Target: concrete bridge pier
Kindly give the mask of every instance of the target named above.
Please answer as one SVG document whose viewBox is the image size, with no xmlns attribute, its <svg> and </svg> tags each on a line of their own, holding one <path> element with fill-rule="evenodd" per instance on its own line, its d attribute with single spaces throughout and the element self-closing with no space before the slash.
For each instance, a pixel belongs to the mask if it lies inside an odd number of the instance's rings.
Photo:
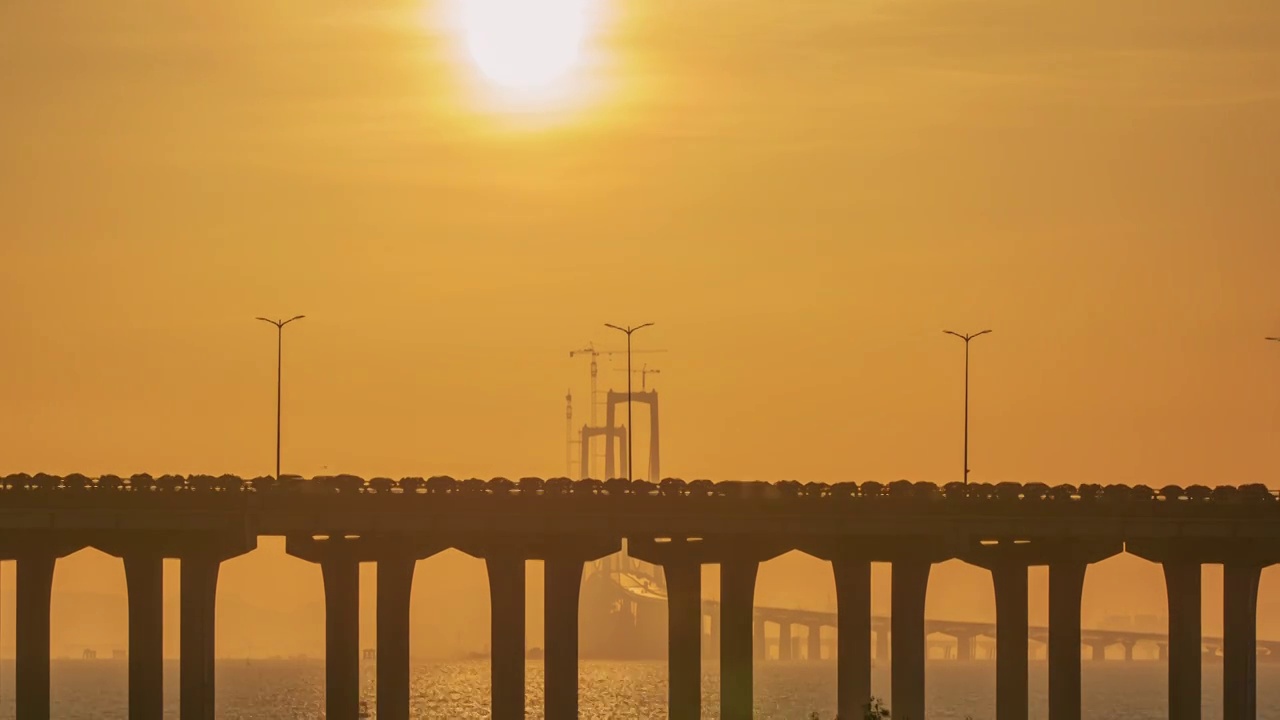
<svg viewBox="0 0 1280 720">
<path fill-rule="evenodd" d="M 700 644 L 695 645 L 694 639 L 701 637 L 701 565 L 692 561 L 671 561 L 663 566 L 668 592 L 669 716 L 672 720 L 698 720 L 701 714 L 701 671 Z"/>
<path fill-rule="evenodd" d="M 721 599 L 722 617 L 720 670 L 721 716 L 724 720 L 750 720 L 753 714 L 753 649 L 754 641 L 753 612 L 754 594 L 759 560 L 747 557 L 727 558 L 721 562 Z"/>
<path fill-rule="evenodd" d="M 1124 660 L 1131 663 L 1134 659 L 1134 648 L 1137 641 L 1127 640 L 1121 643 L 1124 649 Z"/>
<path fill-rule="evenodd" d="M 1157 644 L 1160 659 L 1168 662 L 1168 710 L 1170 720 L 1200 720 L 1202 695 L 1202 584 L 1201 580 L 1202 562 L 1213 559 L 1202 542 L 1174 540 L 1131 540 L 1126 543 L 1126 551 L 1161 565 L 1166 583 L 1168 611 L 1168 642 Z"/>
<path fill-rule="evenodd" d="M 339 536 L 286 537 L 286 554 L 320 565 L 325 599 L 325 695 L 326 717 L 339 718 L 353 718 L 359 713 L 359 567 L 362 543 L 359 538 L 347 538 Z"/>
<path fill-rule="evenodd" d="M 807 629 L 807 650 L 806 659 L 809 661 L 817 661 L 821 659 L 821 626 L 817 624 L 810 624 Z"/>
<path fill-rule="evenodd" d="M 1082 639 L 1080 610 L 1084 580 L 1089 564 L 1117 554 L 1123 550 L 1123 543 L 1118 540 L 1099 539 L 1087 541 L 1064 541 L 1060 543 L 1024 544 L 1021 551 L 1017 542 L 1009 549 L 1011 553 L 1026 553 L 1030 564 L 1047 564 L 1049 568 L 1049 611 L 1048 652 L 1049 720 L 1081 720 L 1081 655 Z M 997 647 L 998 662 L 1014 652 L 1011 645 Z M 1027 648 L 1024 635 L 1020 651 L 1025 659 Z M 1025 627 L 1026 599 L 1021 603 Z M 1020 584 L 1025 597 L 1025 573 Z M 997 632 L 997 642 L 1004 631 L 1001 625 Z"/>
<path fill-rule="evenodd" d="M 215 618 L 217 578 L 222 558 L 212 552 L 193 552 L 182 555 L 180 562 L 180 720 L 214 720 L 215 659 Z"/>
<path fill-rule="evenodd" d="M 128 611 L 128 711 L 130 720 L 161 720 L 163 715 L 163 557 L 157 552 L 133 552 L 124 555 L 123 560 L 126 578 Z"/>
<path fill-rule="evenodd" d="M 628 539 L 628 552 L 632 557 L 661 566 L 666 579 L 668 598 L 668 667 L 669 717 L 673 720 L 698 720 L 701 715 L 701 657 L 702 619 L 700 542 L 673 539 L 667 543 L 658 543 L 652 540 L 636 540 Z M 711 613 L 709 643 L 718 643 L 720 636 L 719 613 Z"/>
<path fill-rule="evenodd" d="M 889 633 L 887 627 L 881 626 L 875 630 L 875 660 L 882 662 L 888 662 L 890 657 Z"/>
<path fill-rule="evenodd" d="M 1262 564 L 1249 562 L 1226 562 L 1224 568 L 1223 694 L 1223 720 L 1254 720 L 1256 716 L 1256 680 L 1257 646 L 1256 630 L 1257 596 Z"/>
<path fill-rule="evenodd" d="M 974 657 L 974 652 L 976 637 L 972 635 L 955 635 L 956 649 L 956 661 L 972 661 Z"/>
<path fill-rule="evenodd" d="M 616 552 L 621 548 L 618 540 L 584 540 L 556 548 L 548 548 L 544 554 L 545 700 L 545 713 L 548 718 L 576 718 L 578 714 L 579 601 L 584 564 Z"/>
<path fill-rule="evenodd" d="M 1049 720 L 1081 720 L 1081 630 L 1080 609 L 1083 585 L 1088 563 L 1081 560 L 1068 558 L 1051 562 L 1049 568 L 1049 644 L 1048 652 Z"/>
<path fill-rule="evenodd" d="M 891 614 L 891 650 L 893 658 L 891 665 L 891 706 L 896 716 L 908 718 L 925 718 L 925 623 L 924 608 L 931 563 L 929 559 L 912 558 L 892 561 Z"/>
<path fill-rule="evenodd" d="M 348 718 L 359 714 L 359 560 L 347 558 L 331 558 L 320 563 L 325 599 L 325 633 L 326 717 Z"/>
<path fill-rule="evenodd" d="M 376 667 L 377 715 L 382 720 L 407 720 L 409 716 L 409 675 L 410 601 L 414 571 L 417 559 L 413 554 L 385 554 L 377 560 L 376 581 L 376 634 L 377 654 Z"/>
<path fill-rule="evenodd" d="M 1090 661 L 1100 661 L 1105 660 L 1105 654 L 1106 648 L 1112 643 L 1105 641 L 1090 642 L 1086 644 L 1090 647 Z"/>
<path fill-rule="evenodd" d="M 779 621 L 778 659 L 781 661 L 789 661 L 793 659 L 793 648 L 791 630 L 791 621 L 784 619 Z"/>
<path fill-rule="evenodd" d="M 997 720 L 1027 720 L 1029 708 L 1028 669 L 1028 566 L 1022 562 L 1009 561 L 992 564 L 991 569 L 995 591 L 997 624 L 995 657 L 997 677 Z"/>
<path fill-rule="evenodd" d="M 871 584 L 870 561 L 861 556 L 833 556 L 832 563 L 836 589 L 837 611 L 837 713 L 839 717 L 860 717 L 871 697 L 871 667 L 870 646 L 871 624 Z M 885 636 L 882 631 L 877 637 Z"/>
<path fill-rule="evenodd" d="M 514 552 L 504 553 L 491 553 L 484 557 L 489 580 L 491 607 L 491 712 L 493 720 L 523 720 L 525 713 L 525 558 Z"/>
<path fill-rule="evenodd" d="M 721 720 L 751 720 L 753 713 L 753 648 L 755 644 L 754 603 L 755 584 L 760 562 L 776 557 L 790 547 L 770 540 L 747 546 L 740 538 L 716 541 L 714 552 L 720 563 L 721 603 L 721 637 L 720 668 Z"/>
<path fill-rule="evenodd" d="M 50 609 L 52 581 L 57 555 L 38 551 L 21 554 L 16 560 L 16 616 L 15 641 L 16 645 L 15 690 L 16 720 L 48 720 L 50 713 Z"/>
</svg>

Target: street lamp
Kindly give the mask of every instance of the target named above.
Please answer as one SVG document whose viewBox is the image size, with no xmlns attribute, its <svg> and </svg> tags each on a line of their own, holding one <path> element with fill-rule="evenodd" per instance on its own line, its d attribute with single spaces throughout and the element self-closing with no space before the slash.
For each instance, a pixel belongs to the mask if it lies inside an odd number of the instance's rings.
<svg viewBox="0 0 1280 720">
<path fill-rule="evenodd" d="M 276 471 L 275 476 L 278 481 L 280 476 L 281 432 L 281 385 L 282 363 L 282 335 L 284 326 L 297 320 L 303 319 L 305 315 L 298 315 L 286 320 L 272 320 L 261 316 L 255 319 L 274 325 L 278 331 L 277 374 L 277 410 L 276 455 Z"/>
<path fill-rule="evenodd" d="M 963 481 L 966 485 L 969 471 L 968 461 L 969 413 L 969 344 L 973 339 L 992 332 L 990 329 L 971 334 L 963 334 L 948 330 L 942 332 L 962 339 L 965 343 L 965 380 L 964 403 L 964 447 L 963 470 Z"/>
<path fill-rule="evenodd" d="M 632 382 L 631 359 L 631 337 L 634 332 L 653 325 L 655 323 L 646 323 L 635 327 L 629 326 L 623 327 L 606 323 L 605 326 L 625 333 L 627 337 L 627 412 L 628 416 L 627 433 L 627 480 L 632 481 L 632 457 L 633 453 L 632 436 Z"/>
</svg>

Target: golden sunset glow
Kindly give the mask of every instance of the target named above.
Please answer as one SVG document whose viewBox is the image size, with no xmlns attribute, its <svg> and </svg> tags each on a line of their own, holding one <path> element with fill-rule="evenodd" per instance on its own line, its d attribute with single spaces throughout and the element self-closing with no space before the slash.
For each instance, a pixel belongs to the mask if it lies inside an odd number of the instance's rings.
<svg viewBox="0 0 1280 720">
<path fill-rule="evenodd" d="M 578 61 L 585 33 L 584 0 L 466 0 L 463 9 L 463 21 L 468 51 L 482 74 L 495 84 L 514 89 L 530 89 L 544 87 L 562 78 Z"/>
</svg>

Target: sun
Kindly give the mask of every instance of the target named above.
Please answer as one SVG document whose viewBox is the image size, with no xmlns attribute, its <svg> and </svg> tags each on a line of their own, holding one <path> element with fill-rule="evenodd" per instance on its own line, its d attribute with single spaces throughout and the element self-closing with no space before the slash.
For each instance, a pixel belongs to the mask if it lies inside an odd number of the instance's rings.
<svg viewBox="0 0 1280 720">
<path fill-rule="evenodd" d="M 468 51 L 482 74 L 496 84 L 513 89 L 533 89 L 550 85 L 568 73 L 578 61 L 585 33 L 584 0 L 464 0 L 463 23 Z"/>
</svg>

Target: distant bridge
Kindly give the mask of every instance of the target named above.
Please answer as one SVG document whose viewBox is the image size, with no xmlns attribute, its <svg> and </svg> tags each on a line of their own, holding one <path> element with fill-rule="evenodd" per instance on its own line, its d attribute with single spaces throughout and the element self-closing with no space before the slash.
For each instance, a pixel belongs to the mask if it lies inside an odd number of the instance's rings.
<svg viewBox="0 0 1280 720">
<path fill-rule="evenodd" d="M 1169 605 L 1168 673 L 1170 720 L 1198 720 L 1201 701 L 1201 564 L 1224 564 L 1223 717 L 1250 720 L 1256 715 L 1257 589 L 1262 568 L 1280 561 L 1280 500 L 1263 486 L 1139 486 L 889 483 L 776 483 L 537 479 L 456 480 L 449 478 L 280 478 L 15 475 L 0 479 L 0 558 L 17 560 L 16 720 L 47 720 L 49 713 L 49 602 L 56 559 L 89 546 L 123 558 L 129 598 L 129 699 L 131 719 L 162 716 L 162 559 L 180 558 L 180 718 L 213 720 L 215 589 L 221 561 L 254 549 L 259 535 L 284 535 L 288 554 L 320 564 L 326 601 L 326 715 L 334 720 L 354 718 L 360 713 L 359 562 L 377 562 L 377 716 L 383 720 L 406 720 L 409 710 L 409 597 L 415 561 L 453 547 L 485 560 L 490 584 L 492 718 L 521 720 L 525 707 L 525 561 L 545 561 L 545 712 L 555 719 L 577 717 L 579 600 L 585 563 L 616 553 L 625 538 L 631 556 L 663 567 L 667 590 L 670 718 L 695 720 L 701 712 L 702 602 L 700 564 L 719 564 L 720 718 L 746 720 L 751 717 L 756 614 L 752 606 L 759 563 L 794 549 L 831 561 L 838 609 L 837 624 L 837 697 L 840 716 L 854 717 L 870 695 L 871 640 L 870 562 L 891 563 L 892 586 L 889 640 L 894 716 L 925 717 L 926 595 L 931 564 L 955 558 L 992 570 L 996 609 L 997 720 L 1026 720 L 1028 704 L 1027 568 L 1049 567 L 1048 704 L 1053 720 L 1081 719 L 1081 596 L 1087 565 L 1126 551 L 1162 565 Z"/>
<path fill-rule="evenodd" d="M 754 636 L 753 650 L 756 660 L 820 659 L 827 647 L 826 657 L 835 658 L 833 638 L 822 639 L 821 628 L 839 628 L 838 613 L 827 611 L 759 606 L 753 608 Z M 1157 660 L 1167 660 L 1169 637 L 1167 633 L 1117 629 L 1081 628 L 1082 645 L 1091 648 L 1090 660 L 1102 660 L 1107 647 L 1123 646 L 1125 660 L 1132 661 L 1134 648 L 1141 642 L 1155 647 Z M 931 619 L 925 618 L 925 636 L 942 635 L 954 639 L 954 660 L 976 659 L 975 642 L 977 638 L 997 639 L 996 622 Z M 668 601 L 665 591 L 655 578 L 637 568 L 623 572 L 609 572 L 610 580 L 621 594 L 638 604 L 665 607 Z M 703 655 L 712 657 L 719 645 L 720 601 L 703 599 Z M 880 661 L 888 660 L 892 622 L 889 615 L 871 615 L 869 624 L 875 641 L 873 657 Z M 1257 640 L 1259 660 L 1280 663 L 1280 641 Z M 1223 637 L 1203 636 L 1201 640 L 1203 655 L 1216 659 L 1224 646 Z M 1049 627 L 1028 625 L 1028 639 L 1041 647 L 1049 643 Z M 764 628 L 767 623 L 778 626 L 778 638 L 776 642 L 767 637 Z M 800 637 L 793 634 L 796 627 L 806 628 L 804 652 L 800 651 Z M 776 647 L 776 654 L 770 655 L 769 647 Z M 994 657 L 994 646 L 988 656 Z"/>
</svg>

